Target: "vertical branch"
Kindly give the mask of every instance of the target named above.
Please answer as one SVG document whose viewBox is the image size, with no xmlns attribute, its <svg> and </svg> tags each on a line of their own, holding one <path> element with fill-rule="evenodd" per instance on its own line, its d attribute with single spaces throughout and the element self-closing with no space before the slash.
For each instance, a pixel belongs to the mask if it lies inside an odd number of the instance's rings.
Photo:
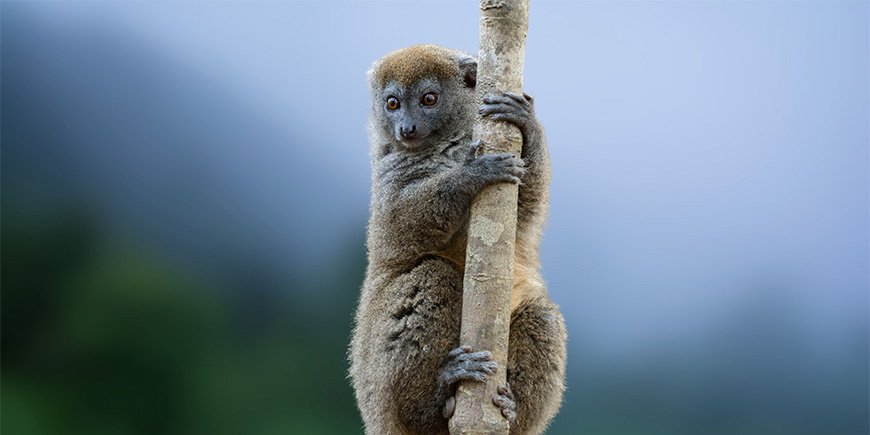
<svg viewBox="0 0 870 435">
<path fill-rule="evenodd" d="M 485 188 L 472 202 L 466 261 L 460 343 L 470 345 L 476 350 L 490 350 L 500 370 L 488 378 L 487 383 L 463 382 L 456 389 L 456 410 L 450 422 L 450 434 L 508 434 L 508 423 L 492 401 L 499 385 L 505 385 L 511 308 L 511 296 L 514 280 L 513 266 L 515 250 L 518 186 L 505 182 Z M 501 94 L 509 91 L 521 93 L 526 34 L 528 26 L 529 0 L 480 0 L 480 47 L 477 78 L 478 101 L 486 94 Z M 516 127 L 505 123 L 479 119 L 475 127 L 474 138 L 483 140 L 485 152 L 510 152 L 520 155 L 523 138 Z"/>
</svg>

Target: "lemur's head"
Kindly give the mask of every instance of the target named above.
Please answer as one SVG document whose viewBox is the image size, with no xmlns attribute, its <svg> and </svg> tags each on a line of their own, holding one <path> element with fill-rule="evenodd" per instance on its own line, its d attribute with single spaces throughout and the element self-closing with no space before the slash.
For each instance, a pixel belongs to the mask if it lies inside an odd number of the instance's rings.
<svg viewBox="0 0 870 435">
<path fill-rule="evenodd" d="M 430 145 L 454 139 L 463 132 L 467 132 L 475 116 L 475 92 L 477 64 L 474 58 L 464 52 L 433 45 L 416 45 L 393 52 L 376 61 L 368 73 L 373 103 L 372 108 L 373 126 L 383 129 L 384 137 L 391 137 L 396 143 L 409 150 L 418 150 Z"/>
</svg>

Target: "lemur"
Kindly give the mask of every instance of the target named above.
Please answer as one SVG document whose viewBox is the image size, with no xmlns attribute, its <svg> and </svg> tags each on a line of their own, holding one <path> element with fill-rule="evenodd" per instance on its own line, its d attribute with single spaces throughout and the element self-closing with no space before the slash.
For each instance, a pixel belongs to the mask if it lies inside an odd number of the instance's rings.
<svg viewBox="0 0 870 435">
<path fill-rule="evenodd" d="M 540 270 L 539 249 L 541 232 L 548 205 L 550 165 L 543 129 L 535 115 L 533 99 L 525 94 L 484 95 L 480 106 L 476 94 L 477 60 L 463 52 L 433 45 L 418 45 L 392 52 L 374 63 L 368 75 L 372 100 L 369 130 L 371 143 L 372 191 L 367 241 L 368 265 L 358 305 L 350 351 L 350 376 L 368 435 L 448 434 L 448 420 L 454 411 L 457 381 L 482 381 L 497 370 L 506 369 L 507 384 L 500 387 L 492 402 L 510 422 L 510 434 L 541 434 L 559 409 L 564 387 L 566 356 L 566 331 L 560 309 L 549 299 Z M 486 186 L 496 183 L 519 183 L 515 270 L 507 367 L 498 367 L 488 351 L 459 343 L 464 268 L 469 210 L 472 198 Z M 522 133 L 523 145 L 520 157 L 509 154 L 481 154 L 482 142 L 472 142 L 472 128 L 478 116 L 514 124 Z"/>
</svg>

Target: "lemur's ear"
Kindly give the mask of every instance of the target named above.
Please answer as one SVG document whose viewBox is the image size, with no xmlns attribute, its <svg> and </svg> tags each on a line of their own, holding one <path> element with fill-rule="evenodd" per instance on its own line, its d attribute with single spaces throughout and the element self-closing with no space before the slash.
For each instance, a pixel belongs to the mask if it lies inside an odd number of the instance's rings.
<svg viewBox="0 0 870 435">
<path fill-rule="evenodd" d="M 476 86 L 477 72 L 477 63 L 474 58 L 469 56 L 470 57 L 464 57 L 459 60 L 459 68 L 463 78 L 464 84 L 469 88 L 473 88 Z"/>
</svg>

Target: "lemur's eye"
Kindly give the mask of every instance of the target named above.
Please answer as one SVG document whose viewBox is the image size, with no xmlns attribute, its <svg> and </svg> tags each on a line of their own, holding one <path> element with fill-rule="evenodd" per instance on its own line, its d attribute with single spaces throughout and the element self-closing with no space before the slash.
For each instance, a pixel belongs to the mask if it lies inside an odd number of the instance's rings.
<svg viewBox="0 0 870 435">
<path fill-rule="evenodd" d="M 386 107 L 387 109 L 392 111 L 398 109 L 400 105 L 399 100 L 395 97 L 391 96 L 387 98 L 386 103 Z"/>
<path fill-rule="evenodd" d="M 424 95 L 422 99 L 422 104 L 426 106 L 431 106 L 435 105 L 438 101 L 438 96 L 436 93 L 430 92 Z"/>
</svg>

